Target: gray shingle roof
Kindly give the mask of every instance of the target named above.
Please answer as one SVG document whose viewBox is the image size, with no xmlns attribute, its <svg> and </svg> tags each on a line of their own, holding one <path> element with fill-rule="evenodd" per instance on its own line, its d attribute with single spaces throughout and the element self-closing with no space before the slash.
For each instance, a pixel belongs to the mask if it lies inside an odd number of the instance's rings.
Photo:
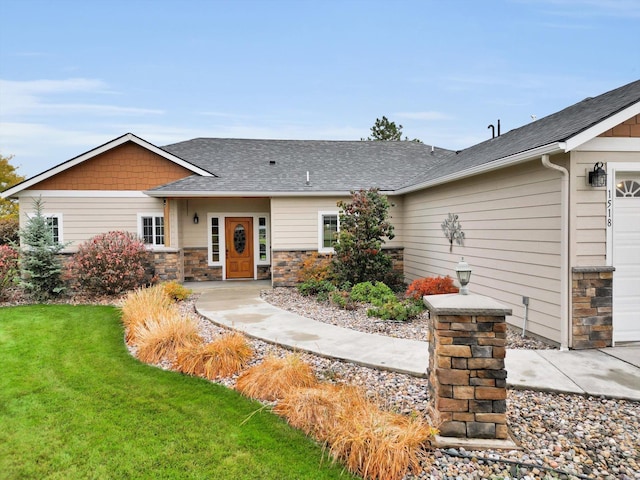
<svg viewBox="0 0 640 480">
<path fill-rule="evenodd" d="M 270 192 L 347 192 L 355 189 L 377 187 L 384 191 L 396 190 L 404 185 L 419 172 L 436 161 L 454 156 L 456 152 L 435 148 L 432 155 L 430 146 L 414 142 L 338 141 L 265 140 L 198 138 L 162 147 L 167 151 L 191 163 L 216 175 L 216 177 L 206 177 L 192 176 L 155 189 L 156 192 L 169 191 Z M 306 171 L 309 171 L 310 185 L 306 185 Z"/>
<path fill-rule="evenodd" d="M 471 168 L 557 142 L 564 142 L 634 104 L 640 101 L 640 80 L 639 80 L 593 98 L 588 98 L 551 115 L 544 117 L 494 138 L 460 151 L 455 157 L 422 172 L 422 174 L 414 179 L 417 183 L 433 180 Z"/>
<path fill-rule="evenodd" d="M 166 146 L 162 149 L 216 175 L 216 177 L 201 177 L 196 175 L 156 188 L 153 192 L 305 192 L 346 192 L 363 188 L 377 187 L 388 192 L 434 180 L 540 147 L 567 140 L 640 101 L 640 80 L 593 98 L 588 98 L 567 108 L 496 137 L 458 152 L 436 148 L 432 154 L 430 146 L 414 142 L 262 140 L 199 138 Z M 306 171 L 310 174 L 310 186 L 306 185 Z"/>
</svg>

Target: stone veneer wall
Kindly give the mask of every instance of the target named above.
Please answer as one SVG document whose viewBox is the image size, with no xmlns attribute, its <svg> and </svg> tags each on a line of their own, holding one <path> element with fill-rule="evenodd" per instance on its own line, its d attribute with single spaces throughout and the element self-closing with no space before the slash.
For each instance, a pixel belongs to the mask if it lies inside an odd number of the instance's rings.
<svg viewBox="0 0 640 480">
<path fill-rule="evenodd" d="M 431 314 L 429 352 L 429 386 L 431 415 L 442 436 L 501 440 L 508 439 L 506 411 L 506 382 L 507 374 L 504 361 L 506 353 L 506 330 L 505 315 L 510 315 L 511 311 L 489 298 L 476 295 L 464 295 L 452 294 L 427 296 L 423 298 Z"/>
<path fill-rule="evenodd" d="M 601 348 L 612 346 L 613 338 L 612 311 L 613 277 L 614 267 L 600 266 L 602 267 L 572 267 L 572 348 L 577 349 Z"/>
<path fill-rule="evenodd" d="M 151 252 L 154 271 L 154 276 L 161 281 L 170 281 L 175 280 L 181 282 L 184 280 L 183 271 L 183 254 L 181 250 L 175 249 L 177 250 L 163 251 L 155 251 Z"/>
<path fill-rule="evenodd" d="M 274 287 L 293 286 L 298 285 L 298 275 L 303 262 L 318 252 L 315 250 L 274 250 L 272 253 L 272 279 Z M 391 256 L 393 264 L 393 269 L 401 275 L 403 275 L 404 269 L 404 248 L 384 248 L 384 251 Z"/>
<path fill-rule="evenodd" d="M 208 250 L 205 246 L 204 248 L 186 248 L 183 250 L 184 262 L 184 281 L 203 281 L 222 280 L 222 266 L 208 266 Z"/>
</svg>

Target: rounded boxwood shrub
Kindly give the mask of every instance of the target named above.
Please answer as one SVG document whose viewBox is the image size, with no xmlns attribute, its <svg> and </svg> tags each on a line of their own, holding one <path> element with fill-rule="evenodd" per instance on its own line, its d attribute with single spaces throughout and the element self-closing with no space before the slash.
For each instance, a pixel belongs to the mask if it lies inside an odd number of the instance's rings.
<svg viewBox="0 0 640 480">
<path fill-rule="evenodd" d="M 121 231 L 112 231 L 97 235 L 80 245 L 78 251 L 68 265 L 68 274 L 75 286 L 80 289 L 92 294 L 100 294 L 113 295 L 137 288 L 149 283 L 150 279 L 144 268 L 148 261 L 148 253 L 143 242 L 132 233 Z"/>
</svg>

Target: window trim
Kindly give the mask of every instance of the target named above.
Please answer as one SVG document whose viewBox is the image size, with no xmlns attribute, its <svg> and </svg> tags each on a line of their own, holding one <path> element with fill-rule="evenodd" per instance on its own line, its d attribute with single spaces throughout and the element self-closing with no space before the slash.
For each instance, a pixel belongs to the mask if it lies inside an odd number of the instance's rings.
<svg viewBox="0 0 640 480">
<path fill-rule="evenodd" d="M 318 212 L 318 253 L 335 253 L 334 247 L 324 247 L 324 223 L 323 221 L 325 216 L 336 216 L 337 220 L 337 229 L 336 233 L 340 233 L 340 219 L 339 210 L 323 210 Z"/>
<path fill-rule="evenodd" d="M 63 225 L 63 213 L 43 213 L 42 216 L 47 220 L 51 218 L 56 218 L 58 221 L 58 237 L 57 242 L 54 237 L 54 243 L 64 244 Z"/>
<path fill-rule="evenodd" d="M 165 247 L 167 238 L 166 237 L 166 219 L 164 215 L 164 211 L 157 211 L 155 212 L 141 212 L 137 214 L 138 219 L 137 224 L 138 231 L 137 234 L 140 239 L 144 242 L 144 233 L 143 218 L 151 217 L 153 221 L 153 243 L 144 243 L 146 248 L 153 249 Z M 156 226 L 156 217 L 162 217 L 164 223 L 163 225 L 164 229 L 163 238 L 164 239 L 163 243 L 156 243 L 157 237 L 155 232 Z"/>
</svg>

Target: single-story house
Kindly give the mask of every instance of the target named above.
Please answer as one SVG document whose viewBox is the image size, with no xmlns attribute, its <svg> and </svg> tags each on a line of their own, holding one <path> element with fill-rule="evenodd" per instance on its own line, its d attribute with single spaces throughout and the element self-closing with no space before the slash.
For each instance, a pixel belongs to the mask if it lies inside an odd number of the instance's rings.
<svg viewBox="0 0 640 480">
<path fill-rule="evenodd" d="M 56 166 L 6 190 L 2 196 L 19 199 L 22 226 L 33 208 L 33 198 L 41 197 L 56 238 L 72 248 L 96 234 L 112 230 L 137 232 L 153 252 L 158 276 L 186 280 L 271 279 L 274 286 L 295 284 L 300 261 L 315 252 L 331 253 L 334 233 L 340 228 L 336 201 L 349 198 L 349 191 L 377 187 L 390 198 L 396 237 L 386 244 L 407 281 L 426 276 L 452 275 L 461 256 L 473 267 L 470 291 L 494 297 L 514 310 L 508 321 L 529 331 L 567 348 L 588 348 L 640 340 L 640 80 L 566 108 L 459 152 L 413 142 L 264 140 L 200 138 L 160 147 L 129 133 Z M 457 215 L 466 237 L 463 245 L 450 246 L 440 227 L 449 212 Z"/>
</svg>

